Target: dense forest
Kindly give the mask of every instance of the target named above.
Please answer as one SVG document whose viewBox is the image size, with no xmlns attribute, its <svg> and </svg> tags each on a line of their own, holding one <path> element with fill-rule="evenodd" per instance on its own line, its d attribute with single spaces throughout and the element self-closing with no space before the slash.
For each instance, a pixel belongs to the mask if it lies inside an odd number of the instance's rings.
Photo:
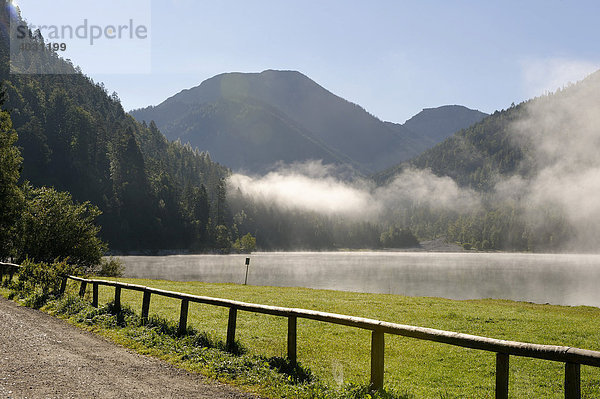
<svg viewBox="0 0 600 399">
<path fill-rule="evenodd" d="M 33 70 L 61 71 L 63 74 L 15 74 L 9 70 L 9 37 L 4 29 L 0 34 L 0 77 L 5 95 L 4 108 L 9 111 L 23 157 L 22 178 L 36 186 L 50 186 L 62 191 L 69 191 L 77 202 L 89 201 L 100 208 L 101 237 L 108 242 L 113 250 L 137 250 L 182 249 L 207 250 L 217 247 L 222 235 L 229 231 L 225 191 L 225 180 L 229 173 L 228 169 L 212 161 L 209 155 L 177 142 L 168 142 L 152 122 L 148 125 L 138 123 L 124 111 L 116 93 L 109 95 L 101 83 L 96 83 L 71 64 L 50 51 L 31 52 L 28 59 L 19 60 L 18 66 L 28 65 Z M 9 26 L 10 8 L 3 1 L 0 18 L 3 26 Z M 43 43 L 43 38 L 35 35 L 27 40 Z M 21 18 L 19 14 L 11 18 Z"/>
<path fill-rule="evenodd" d="M 596 72 L 580 82 L 497 112 L 439 144 L 416 158 L 373 176 L 380 186 L 385 186 L 412 170 L 429 170 L 436 176 L 449 176 L 462 189 L 472 191 L 479 199 L 479 206 L 471 208 L 465 206 L 442 210 L 429 207 L 413 206 L 403 210 L 408 227 L 420 238 L 444 237 L 449 241 L 461 243 L 467 248 L 490 250 L 508 250 L 529 251 L 596 250 L 598 245 L 595 208 L 586 204 L 587 200 L 596 196 L 594 178 L 598 165 L 598 158 L 593 149 L 598 140 L 597 108 L 600 103 L 600 73 Z"/>
<path fill-rule="evenodd" d="M 283 207 L 267 199 L 258 199 L 244 194 L 236 189 L 231 189 L 229 196 L 230 209 L 233 215 L 233 231 L 239 236 L 250 234 L 257 238 L 257 244 L 260 248 L 272 250 L 308 250 L 401 248 L 416 247 L 420 243 L 411 231 L 393 223 L 376 220 L 366 220 L 345 215 L 338 215 Z"/>
<path fill-rule="evenodd" d="M 442 142 L 409 161 L 374 175 L 379 184 L 384 184 L 409 167 L 414 167 L 420 169 L 430 168 L 436 175 L 445 175 L 450 177 L 462 186 L 467 186 L 480 191 L 487 191 L 493 188 L 499 175 L 511 175 L 515 173 L 526 175 L 528 171 L 518 169 L 524 166 L 522 162 L 526 148 L 514 141 L 510 131 L 512 124 L 524 117 L 527 103 L 522 103 L 505 110 L 496 112 L 468 128 L 464 129 Z"/>
<path fill-rule="evenodd" d="M 462 243 L 465 248 L 526 251 L 545 248 L 545 243 L 552 242 L 552 238 L 536 235 L 526 222 L 525 212 L 516 201 L 507 200 L 500 203 L 493 196 L 494 186 L 503 178 L 517 174 L 526 177 L 529 172 L 523 163 L 525 148 L 513 140 L 510 130 L 513 123 L 524 116 L 526 104 L 523 103 L 503 111 L 498 111 L 476 124 L 458 133 L 412 160 L 373 176 L 380 185 L 388 184 L 406 170 L 414 168 L 431 170 L 436 176 L 449 176 L 461 187 L 473 189 L 480 194 L 483 201 L 483 207 L 474 209 L 465 208 L 452 210 L 418 206 L 409 207 L 405 219 L 410 227 L 419 237 L 426 238 L 445 237 L 448 241 Z M 565 234 L 564 228 L 555 228 L 551 234 Z M 565 237 L 557 237 L 560 241 Z"/>
</svg>

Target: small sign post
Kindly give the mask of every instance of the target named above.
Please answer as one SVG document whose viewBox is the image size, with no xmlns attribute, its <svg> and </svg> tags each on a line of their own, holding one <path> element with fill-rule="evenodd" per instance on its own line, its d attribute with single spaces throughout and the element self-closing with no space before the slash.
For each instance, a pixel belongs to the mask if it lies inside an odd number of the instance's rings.
<svg viewBox="0 0 600 399">
<path fill-rule="evenodd" d="M 249 269 L 250 259 L 248 256 L 245 261 L 246 267 L 246 272 L 244 285 L 247 285 L 248 269 Z"/>
</svg>

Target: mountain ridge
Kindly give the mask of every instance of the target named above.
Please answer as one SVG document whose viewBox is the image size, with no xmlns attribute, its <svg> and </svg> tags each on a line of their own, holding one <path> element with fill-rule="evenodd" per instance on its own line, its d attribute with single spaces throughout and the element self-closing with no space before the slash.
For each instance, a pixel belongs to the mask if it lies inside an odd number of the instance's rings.
<svg viewBox="0 0 600 399">
<path fill-rule="evenodd" d="M 301 162 L 320 158 L 326 163 L 336 163 L 349 164 L 363 174 L 369 174 L 384 169 L 414 156 L 437 143 L 441 139 L 439 131 L 432 135 L 420 131 L 416 132 L 399 124 L 383 121 L 368 112 L 362 107 L 336 95 L 298 71 L 267 70 L 259 73 L 223 73 L 203 81 L 200 85 L 182 91 L 168 98 L 158 105 L 130 111 L 131 115 L 141 121 L 155 121 L 160 130 L 171 140 L 179 139 L 189 142 L 193 146 L 205 149 L 218 161 L 236 170 L 246 169 L 252 172 L 264 172 L 279 161 Z M 207 112 L 214 104 L 233 101 L 250 102 L 255 105 L 261 104 L 266 112 L 278 111 L 285 125 L 271 132 L 273 137 L 278 133 L 291 138 L 290 127 L 301 128 L 305 139 L 320 147 L 317 151 L 299 151 L 295 146 L 271 148 L 266 155 L 261 147 L 271 147 L 269 140 L 258 140 L 263 133 L 257 129 L 243 133 L 258 139 L 255 143 L 248 143 L 242 148 L 235 143 L 240 131 L 230 133 L 225 142 L 211 142 L 213 136 L 223 134 L 224 126 L 216 123 L 215 118 Z M 266 156 L 262 159 L 255 158 L 249 165 L 223 153 L 225 148 L 238 155 L 240 151 L 261 152 Z M 462 119 L 476 121 L 484 117 L 483 113 L 462 107 L 452 109 L 462 115 Z M 246 115 L 237 113 L 228 118 L 242 122 Z M 446 137 L 455 131 L 446 131 L 441 137 Z M 231 125 L 231 121 L 220 120 L 225 125 Z M 322 158 L 322 152 L 334 156 Z M 465 121 L 461 127 L 467 127 Z"/>
</svg>

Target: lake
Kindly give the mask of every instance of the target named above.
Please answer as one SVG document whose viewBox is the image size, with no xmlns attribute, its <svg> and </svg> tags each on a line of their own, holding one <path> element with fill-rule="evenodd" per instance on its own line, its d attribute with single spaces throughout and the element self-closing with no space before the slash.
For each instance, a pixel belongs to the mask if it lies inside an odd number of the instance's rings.
<svg viewBox="0 0 600 399">
<path fill-rule="evenodd" d="M 471 299 L 492 298 L 566 305 L 586 305 L 600 307 L 600 255 L 550 254 L 384 252 L 261 252 L 248 255 L 184 255 L 162 256 L 120 256 L 126 267 L 125 277 L 244 284 L 246 270 L 245 257 L 251 258 L 248 276 L 248 285 L 258 285 L 316 288 L 360 292 L 442 297 L 453 299 Z"/>
</svg>

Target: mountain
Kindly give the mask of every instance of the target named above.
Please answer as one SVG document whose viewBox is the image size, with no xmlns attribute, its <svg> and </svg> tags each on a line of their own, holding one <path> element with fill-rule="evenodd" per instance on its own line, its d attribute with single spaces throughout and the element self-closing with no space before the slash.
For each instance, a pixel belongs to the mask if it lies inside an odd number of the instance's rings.
<svg viewBox="0 0 600 399">
<path fill-rule="evenodd" d="M 495 183 L 495 177 L 500 175 L 509 176 L 517 172 L 525 166 L 521 163 L 524 157 L 523 152 L 528 150 L 511 139 L 511 127 L 526 115 L 525 107 L 527 103 L 523 103 L 503 111 L 498 111 L 467 128 L 463 129 L 415 157 L 374 175 L 374 179 L 380 184 L 385 184 L 391 181 L 405 170 L 409 168 L 424 169 L 431 169 L 437 176 L 449 176 L 460 185 L 484 191 L 492 188 Z"/>
<path fill-rule="evenodd" d="M 449 193 L 459 194 L 450 207 L 439 206 L 439 201 L 427 208 L 417 206 L 406 212 L 406 219 L 411 221 L 411 229 L 419 236 L 441 236 L 473 248 L 530 251 L 544 251 L 597 252 L 600 245 L 600 208 L 594 199 L 600 197 L 600 158 L 596 152 L 600 143 L 600 70 L 575 84 L 571 84 L 558 90 L 496 112 L 470 127 L 459 132 L 416 157 L 376 175 L 380 187 L 392 186 L 415 174 L 427 174 L 430 183 L 439 178 L 439 197 Z"/>
<path fill-rule="evenodd" d="M 36 186 L 52 186 L 61 191 L 69 191 L 77 202 L 90 201 L 103 211 L 99 219 L 102 238 L 107 241 L 112 249 L 127 250 L 149 250 L 211 247 L 216 240 L 216 224 L 225 224 L 224 180 L 230 173 L 228 169 L 212 161 L 208 155 L 177 143 L 169 143 L 153 124 L 141 124 L 124 111 L 116 94 L 109 95 L 103 85 L 93 81 L 67 60 L 63 60 L 53 51 L 29 51 L 17 54 L 23 58 L 14 63 L 22 72 L 43 70 L 57 73 L 44 75 L 9 73 L 10 41 L 6 30 L 0 30 L 0 78 L 5 99 L 4 107 L 9 111 L 23 159 L 22 178 Z M 14 24 L 26 25 L 15 6 L 0 0 L 0 25 L 7 26 Z M 34 36 L 24 38 L 29 46 L 38 49 L 43 39 Z"/>
<path fill-rule="evenodd" d="M 434 144 L 442 141 L 457 132 L 473 125 L 489 115 L 482 112 L 458 105 L 447 105 L 441 107 L 425 109 L 405 122 L 404 127 L 417 134 L 424 139 L 428 139 Z"/>
<path fill-rule="evenodd" d="M 130 114 L 140 121 L 155 121 L 159 129 L 171 140 L 179 139 L 196 147 L 206 149 L 214 159 L 236 170 L 264 172 L 280 161 L 287 163 L 300 162 L 313 159 L 321 159 L 326 163 L 348 164 L 364 174 L 370 174 L 412 157 L 435 144 L 455 131 L 447 128 L 463 128 L 482 118 L 486 114 L 455 106 L 425 111 L 411 123 L 412 129 L 402 125 L 381 121 L 362 108 L 330 92 L 299 72 L 267 70 L 261 73 L 229 73 L 218 75 L 203 82 L 197 87 L 180 92 L 157 106 L 131 111 Z"/>
</svg>

